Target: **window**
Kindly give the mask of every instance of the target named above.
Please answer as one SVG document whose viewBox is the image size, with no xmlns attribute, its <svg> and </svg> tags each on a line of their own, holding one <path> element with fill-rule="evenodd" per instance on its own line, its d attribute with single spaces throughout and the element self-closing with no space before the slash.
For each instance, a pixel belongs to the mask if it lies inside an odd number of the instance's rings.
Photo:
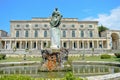
<svg viewBox="0 0 120 80">
<path fill-rule="evenodd" d="M 77 44 L 78 43 L 74 42 L 74 48 L 77 48 Z"/>
<path fill-rule="evenodd" d="M 90 47 L 91 49 L 92 47 L 92 42 L 89 43 Z"/>
<path fill-rule="evenodd" d="M 46 42 L 44 42 L 43 47 L 45 48 L 47 46 Z"/>
<path fill-rule="evenodd" d="M 27 41 L 27 49 L 29 45 L 29 44 Z"/>
<path fill-rule="evenodd" d="M 45 29 L 44 33 L 44 37 L 47 37 L 47 31 Z"/>
<path fill-rule="evenodd" d="M 20 45 L 17 41 L 16 46 L 16 48 L 19 48 Z"/>
<path fill-rule="evenodd" d="M 66 25 L 63 25 L 63 27 L 66 27 Z"/>
<path fill-rule="evenodd" d="M 16 37 L 19 37 L 19 31 L 16 31 Z"/>
<path fill-rule="evenodd" d="M 75 30 L 72 30 L 72 37 L 75 37 Z"/>
<path fill-rule="evenodd" d="M 44 27 L 47 27 L 47 24 L 45 24 Z"/>
<path fill-rule="evenodd" d="M 20 25 L 17 25 L 17 27 L 20 27 Z"/>
<path fill-rule="evenodd" d="M 83 28 L 85 26 L 81 25 L 80 24 L 80 28 Z"/>
<path fill-rule="evenodd" d="M 38 37 L 38 30 L 35 30 L 34 36 L 37 37 Z"/>
<path fill-rule="evenodd" d="M 64 29 L 63 33 L 63 37 L 66 37 L 66 31 Z"/>
<path fill-rule="evenodd" d="M 19 43 L 17 41 L 16 46 L 16 48 L 19 48 Z"/>
<path fill-rule="evenodd" d="M 65 43 L 63 44 L 65 49 L 67 46 L 66 42 L 63 42 Z"/>
<path fill-rule="evenodd" d="M 26 30 L 25 33 L 25 37 L 28 37 L 28 30 Z"/>
<path fill-rule="evenodd" d="M 36 48 L 36 42 L 34 42 L 34 48 Z"/>
<path fill-rule="evenodd" d="M 89 28 L 92 28 L 92 25 L 89 25 Z"/>
<path fill-rule="evenodd" d="M 90 37 L 93 37 L 93 34 L 91 30 L 90 33 Z"/>
<path fill-rule="evenodd" d="M 35 24 L 35 27 L 38 27 L 38 24 Z"/>
<path fill-rule="evenodd" d="M 27 24 L 26 27 L 29 27 L 29 24 Z"/>
<path fill-rule="evenodd" d="M 75 25 L 72 25 L 72 27 L 75 27 Z"/>
<path fill-rule="evenodd" d="M 83 48 L 83 45 L 81 41 L 81 48 Z"/>
<path fill-rule="evenodd" d="M 84 37 L 84 31 L 81 31 L 81 37 Z"/>
</svg>

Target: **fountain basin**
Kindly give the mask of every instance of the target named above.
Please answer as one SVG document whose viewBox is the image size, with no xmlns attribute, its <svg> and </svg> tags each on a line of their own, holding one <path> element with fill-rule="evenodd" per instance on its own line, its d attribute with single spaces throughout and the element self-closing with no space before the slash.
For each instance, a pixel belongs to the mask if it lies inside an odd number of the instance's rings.
<svg viewBox="0 0 120 80">
<path fill-rule="evenodd" d="M 32 77 L 38 78 L 42 78 L 40 77 L 45 78 L 60 78 L 64 77 L 67 72 L 63 70 L 59 70 L 48 72 L 50 71 L 42 71 L 40 70 L 41 64 L 38 60 L 38 62 L 34 61 L 27 61 L 29 62 L 25 61 L 27 62 L 14 62 L 0 63 L 0 75 L 4 75 L 17 74 L 28 75 Z"/>
<path fill-rule="evenodd" d="M 76 76 L 83 77 L 87 77 L 88 79 L 89 80 L 95 80 L 95 78 L 97 78 L 101 77 L 102 78 L 97 80 L 101 80 L 105 78 L 106 79 L 118 79 L 116 78 L 120 79 L 120 63 L 116 62 L 103 62 L 99 61 L 101 62 L 95 61 L 73 61 L 72 64 L 72 70 L 74 75 Z M 40 71 L 40 65 L 41 67 L 40 63 L 41 64 L 38 60 L 38 62 L 34 61 L 27 62 L 27 61 L 25 62 L 14 62 L 0 63 L 0 75 L 4 75 L 8 74 L 6 75 L 13 74 L 19 74 L 28 75 L 34 77 L 50 78 L 60 78 L 64 77 L 67 72 L 68 71 L 62 70 L 64 71 L 58 71 L 60 70 L 48 72 L 47 71 L 45 72 Z M 110 76 L 111 75 L 113 76 Z"/>
<path fill-rule="evenodd" d="M 72 67 L 74 68 L 72 68 L 74 75 L 86 77 L 89 79 L 87 80 L 116 80 L 120 79 L 120 63 L 116 62 L 111 62 L 97 61 L 73 61 L 72 63 Z"/>
</svg>

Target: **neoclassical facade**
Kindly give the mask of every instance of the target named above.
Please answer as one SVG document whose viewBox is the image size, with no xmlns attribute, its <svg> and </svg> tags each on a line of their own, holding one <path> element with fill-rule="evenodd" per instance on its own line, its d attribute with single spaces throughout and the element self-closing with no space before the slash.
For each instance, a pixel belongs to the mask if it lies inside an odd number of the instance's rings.
<svg viewBox="0 0 120 80">
<path fill-rule="evenodd" d="M 114 49 L 119 49 L 120 47 L 120 31 L 118 30 L 111 30 L 105 31 L 100 34 L 103 36 L 99 37 L 98 30 L 98 21 L 80 21 L 76 18 L 64 18 L 61 20 L 61 24 L 59 27 L 61 31 L 61 47 L 68 48 L 66 49 L 83 50 L 90 50 L 93 48 L 96 50 L 103 49 L 107 50 Z M 17 49 L 18 50 L 23 50 L 27 48 L 31 50 L 40 50 L 45 48 L 49 48 L 51 43 L 50 40 L 50 26 L 49 21 L 50 23 L 50 18 L 33 18 L 30 20 L 11 20 L 10 23 L 10 36 L 8 37 L 2 37 L 1 40 L 1 44 L 2 48 L 0 49 L 10 50 L 14 48 L 15 46 Z"/>
</svg>

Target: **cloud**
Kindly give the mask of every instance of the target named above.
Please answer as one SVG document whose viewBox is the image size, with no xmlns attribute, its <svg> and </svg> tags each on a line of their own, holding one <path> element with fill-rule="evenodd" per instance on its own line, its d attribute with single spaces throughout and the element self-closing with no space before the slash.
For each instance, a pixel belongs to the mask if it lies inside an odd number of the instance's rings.
<svg viewBox="0 0 120 80">
<path fill-rule="evenodd" d="M 112 30 L 120 30 L 120 7 L 118 7 L 116 8 L 111 10 L 110 13 L 111 14 L 98 14 L 98 18 L 90 17 L 88 17 L 82 20 L 95 20 L 99 21 L 99 25 L 102 24 L 102 25 L 107 27 Z"/>
</svg>

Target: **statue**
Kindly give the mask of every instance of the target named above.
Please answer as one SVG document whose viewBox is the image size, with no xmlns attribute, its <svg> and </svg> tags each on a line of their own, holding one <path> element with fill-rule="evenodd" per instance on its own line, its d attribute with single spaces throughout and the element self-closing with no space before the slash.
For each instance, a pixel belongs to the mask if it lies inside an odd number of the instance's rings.
<svg viewBox="0 0 120 80">
<path fill-rule="evenodd" d="M 66 49 L 60 47 L 60 30 L 59 28 L 61 21 L 62 16 L 56 7 L 54 12 L 53 10 L 52 16 L 50 22 L 50 27 L 51 25 L 50 32 L 51 37 L 50 35 L 51 41 L 51 49 L 50 50 L 46 49 L 45 50 L 41 50 L 42 60 L 43 58 L 43 63 L 41 69 L 41 70 L 45 71 L 44 70 L 52 71 L 55 70 L 59 70 L 61 68 L 62 69 L 64 65 L 63 65 L 65 61 L 69 60 L 68 59 L 68 55 L 69 51 Z"/>
<path fill-rule="evenodd" d="M 60 31 L 59 26 L 61 22 L 62 15 L 60 13 L 56 7 L 55 10 L 56 11 L 53 11 L 50 23 L 51 28 L 50 32 L 51 30 L 51 48 L 54 49 L 60 49 Z"/>
<path fill-rule="evenodd" d="M 52 13 L 52 17 L 50 23 L 51 27 L 58 27 L 60 25 L 62 16 L 59 12 L 57 8 L 54 9 L 56 10 Z"/>
</svg>

